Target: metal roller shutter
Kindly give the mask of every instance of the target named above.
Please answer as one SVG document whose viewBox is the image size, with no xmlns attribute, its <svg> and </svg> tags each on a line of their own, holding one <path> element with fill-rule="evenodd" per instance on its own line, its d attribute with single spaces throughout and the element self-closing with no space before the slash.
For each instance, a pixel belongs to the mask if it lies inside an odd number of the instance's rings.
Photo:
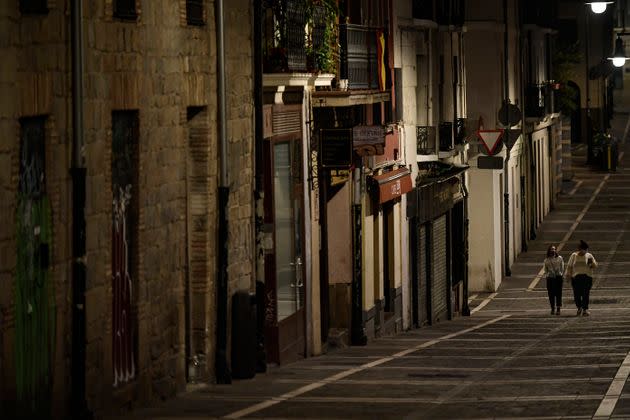
<svg viewBox="0 0 630 420">
<path fill-rule="evenodd" d="M 447 319 L 447 309 L 448 287 L 446 249 L 446 216 L 443 215 L 434 220 L 432 232 L 432 245 L 433 257 L 432 272 L 431 291 L 432 303 L 433 321 L 438 322 Z"/>
<path fill-rule="evenodd" d="M 426 225 L 421 225 L 418 234 L 418 246 L 417 250 L 418 254 L 418 280 L 419 284 L 418 291 L 418 309 L 419 315 L 418 317 L 420 326 L 428 323 L 428 316 L 427 281 L 427 242 Z"/>
</svg>

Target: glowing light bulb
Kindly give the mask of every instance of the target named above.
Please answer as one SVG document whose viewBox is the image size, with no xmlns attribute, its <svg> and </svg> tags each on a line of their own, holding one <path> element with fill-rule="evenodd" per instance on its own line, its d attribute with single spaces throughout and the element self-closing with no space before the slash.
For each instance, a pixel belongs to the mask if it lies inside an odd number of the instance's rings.
<svg viewBox="0 0 630 420">
<path fill-rule="evenodd" d="M 624 66 L 625 62 L 626 62 L 627 58 L 623 57 L 616 57 L 612 58 L 612 64 L 616 67 L 620 67 Z"/>
<path fill-rule="evenodd" d="M 606 11 L 607 7 L 607 2 L 592 2 L 590 4 L 592 12 L 596 14 L 600 14 Z"/>
</svg>

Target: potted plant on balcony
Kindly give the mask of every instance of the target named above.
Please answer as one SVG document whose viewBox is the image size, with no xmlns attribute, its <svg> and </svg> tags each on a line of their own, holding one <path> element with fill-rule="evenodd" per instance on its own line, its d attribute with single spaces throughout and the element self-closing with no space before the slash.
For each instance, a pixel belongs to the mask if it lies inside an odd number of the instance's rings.
<svg viewBox="0 0 630 420">
<path fill-rule="evenodd" d="M 338 44 L 338 28 L 337 19 L 339 12 L 338 6 L 336 0 L 306 0 L 307 43 L 306 47 L 308 67 L 310 71 L 316 71 L 326 73 L 335 73 L 339 47 Z"/>
</svg>

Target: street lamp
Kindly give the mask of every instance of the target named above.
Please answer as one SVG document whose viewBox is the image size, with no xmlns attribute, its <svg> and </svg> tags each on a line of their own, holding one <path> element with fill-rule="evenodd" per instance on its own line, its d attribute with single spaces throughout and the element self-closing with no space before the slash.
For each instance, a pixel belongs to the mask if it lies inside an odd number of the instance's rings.
<svg viewBox="0 0 630 420">
<path fill-rule="evenodd" d="M 609 4 L 615 3 L 611 1 L 600 1 L 590 2 L 588 1 L 584 4 L 590 5 L 592 12 L 596 14 L 600 14 L 606 11 L 607 7 L 608 3 Z"/>
<path fill-rule="evenodd" d="M 608 57 L 608 60 L 611 60 L 613 65 L 616 67 L 622 67 L 625 63 L 628 58 L 625 53 L 625 49 L 623 41 L 619 35 L 618 35 L 615 43 L 615 47 L 614 52 L 612 57 Z"/>
</svg>

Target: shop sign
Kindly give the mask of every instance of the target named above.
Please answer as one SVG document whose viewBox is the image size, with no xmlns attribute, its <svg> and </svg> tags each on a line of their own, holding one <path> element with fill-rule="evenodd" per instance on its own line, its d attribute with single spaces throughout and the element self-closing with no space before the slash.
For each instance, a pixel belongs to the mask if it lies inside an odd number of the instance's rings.
<svg viewBox="0 0 630 420">
<path fill-rule="evenodd" d="M 323 169 L 346 169 L 350 167 L 352 163 L 352 128 L 345 128 L 343 129 L 320 129 L 320 164 Z"/>
<path fill-rule="evenodd" d="M 353 147 L 359 156 L 365 156 L 380 155 L 384 154 L 386 132 L 385 134 L 385 127 L 381 126 L 369 126 L 365 125 L 363 126 L 355 126 L 353 129 Z"/>
<path fill-rule="evenodd" d="M 421 221 L 431 220 L 450 210 L 457 201 L 462 198 L 461 187 L 461 178 L 457 176 L 442 182 L 433 183 L 423 186 L 418 189 L 418 216 Z"/>
<path fill-rule="evenodd" d="M 377 186 L 378 200 L 379 204 L 398 198 L 412 190 L 412 182 L 410 172 L 407 168 L 401 168 L 379 175 L 371 177 Z"/>
<path fill-rule="evenodd" d="M 334 169 L 330 171 L 330 186 L 334 186 L 342 184 L 349 180 L 350 176 L 350 172 L 351 171 L 347 170 Z"/>
</svg>

